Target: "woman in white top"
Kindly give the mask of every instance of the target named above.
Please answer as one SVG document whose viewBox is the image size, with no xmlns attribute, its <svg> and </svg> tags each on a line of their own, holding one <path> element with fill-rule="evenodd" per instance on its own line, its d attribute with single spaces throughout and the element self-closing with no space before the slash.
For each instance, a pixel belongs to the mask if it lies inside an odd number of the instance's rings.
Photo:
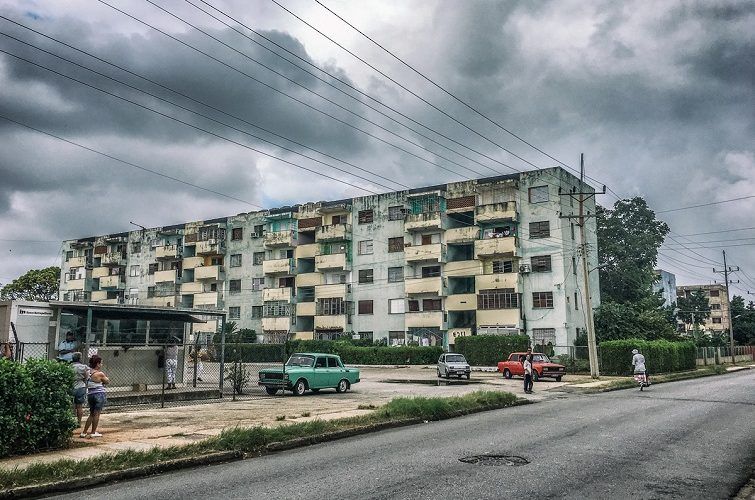
<svg viewBox="0 0 755 500">
<path fill-rule="evenodd" d="M 644 386 L 649 385 L 646 372 L 645 359 L 643 355 L 639 353 L 638 349 L 633 349 L 632 352 L 633 356 L 632 360 L 632 364 L 634 368 L 634 372 L 635 378 L 640 384 L 640 389 L 642 390 Z"/>
</svg>

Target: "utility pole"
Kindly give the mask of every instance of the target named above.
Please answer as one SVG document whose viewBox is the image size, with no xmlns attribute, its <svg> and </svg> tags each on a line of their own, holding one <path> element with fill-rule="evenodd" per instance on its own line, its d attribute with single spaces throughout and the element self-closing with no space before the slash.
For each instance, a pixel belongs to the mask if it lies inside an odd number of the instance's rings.
<svg viewBox="0 0 755 500">
<path fill-rule="evenodd" d="M 588 260 L 587 257 L 588 250 L 586 237 L 585 220 L 590 217 L 595 217 L 596 214 L 585 213 L 584 205 L 585 201 L 597 194 L 605 194 L 606 190 L 605 186 L 603 186 L 602 192 L 585 192 L 584 188 L 585 184 L 584 179 L 584 154 L 580 154 L 580 187 L 579 192 L 559 193 L 561 195 L 568 195 L 572 197 L 578 194 L 579 212 L 578 216 L 570 215 L 560 215 L 561 218 L 572 219 L 577 219 L 577 224 L 580 229 L 580 236 L 581 240 L 580 249 L 583 271 L 583 278 L 586 316 L 588 339 L 588 351 L 590 366 L 591 378 L 599 378 L 599 367 L 597 349 L 590 289 Z"/>
<path fill-rule="evenodd" d="M 717 271 L 714 267 L 713 272 L 724 274 L 725 282 L 726 298 L 728 306 L 727 310 L 730 341 L 730 345 L 732 364 L 735 364 L 734 342 L 733 329 L 733 321 L 731 313 L 731 306 L 729 290 L 729 272 L 736 272 L 740 270 L 739 266 L 733 267 L 728 267 L 726 263 L 726 255 L 725 250 L 722 250 L 724 267 L 722 271 Z"/>
</svg>

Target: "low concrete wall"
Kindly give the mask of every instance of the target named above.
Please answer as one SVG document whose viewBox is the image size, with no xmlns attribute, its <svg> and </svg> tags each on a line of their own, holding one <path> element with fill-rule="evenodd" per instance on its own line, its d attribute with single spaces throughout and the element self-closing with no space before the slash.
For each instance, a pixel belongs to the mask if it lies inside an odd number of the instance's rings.
<svg viewBox="0 0 755 500">
<path fill-rule="evenodd" d="M 716 357 L 710 357 L 706 358 L 697 358 L 696 362 L 698 366 L 709 365 L 714 365 L 716 361 Z M 749 354 L 745 354 L 743 355 L 735 355 L 735 361 L 738 363 L 753 362 L 753 355 Z M 720 363 L 730 362 L 732 357 L 722 355 L 718 358 Z"/>
<path fill-rule="evenodd" d="M 159 385 L 163 383 L 164 368 L 158 368 L 158 353 L 162 352 L 162 348 L 157 346 L 138 346 L 127 348 L 112 346 L 97 347 L 97 354 L 103 358 L 103 370 L 108 376 L 110 380 L 110 387 L 132 387 L 136 385 Z M 184 347 L 178 347 L 178 366 L 176 372 L 176 383 L 183 383 L 184 371 Z"/>
</svg>

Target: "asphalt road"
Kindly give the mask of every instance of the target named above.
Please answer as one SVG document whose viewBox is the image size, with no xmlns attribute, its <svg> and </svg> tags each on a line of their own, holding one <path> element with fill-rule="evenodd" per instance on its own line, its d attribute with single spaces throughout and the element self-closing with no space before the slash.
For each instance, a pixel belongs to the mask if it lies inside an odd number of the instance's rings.
<svg viewBox="0 0 755 500">
<path fill-rule="evenodd" d="M 748 479 L 755 461 L 755 369 L 740 373 L 653 386 L 642 393 L 636 389 L 593 395 L 571 395 L 535 404 L 361 436 L 234 463 L 205 467 L 95 488 L 67 496 L 72 499 L 199 498 L 329 499 L 342 498 L 377 499 L 412 498 L 452 499 L 503 498 L 706 498 L 728 498 Z M 459 458 L 482 454 L 512 455 L 525 458 L 529 464 L 488 466 L 460 462 Z"/>
</svg>

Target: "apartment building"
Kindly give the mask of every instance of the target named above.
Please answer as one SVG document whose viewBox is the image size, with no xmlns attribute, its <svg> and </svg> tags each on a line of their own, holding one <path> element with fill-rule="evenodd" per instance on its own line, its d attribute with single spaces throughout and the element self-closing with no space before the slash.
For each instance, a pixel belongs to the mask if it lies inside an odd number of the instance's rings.
<svg viewBox="0 0 755 500">
<path fill-rule="evenodd" d="M 710 316 L 705 320 L 704 329 L 707 331 L 718 333 L 728 332 L 729 326 L 729 307 L 730 307 L 725 284 L 711 284 L 709 285 L 686 285 L 677 287 L 677 297 L 690 297 L 695 291 L 700 290 L 704 292 L 709 301 L 710 311 Z M 692 325 L 685 325 L 688 330 L 692 329 Z"/>
<path fill-rule="evenodd" d="M 315 202 L 166 227 L 64 241 L 60 299 L 67 300 L 227 310 L 228 320 L 256 331 L 263 342 L 274 342 L 287 337 L 331 339 L 346 335 L 398 344 L 414 342 L 424 345 L 451 345 L 459 335 L 527 333 L 536 344 L 570 345 L 585 323 L 583 303 L 579 232 L 573 220 L 559 217 L 577 212 L 577 201 L 568 193 L 584 191 L 577 178 L 559 167 L 516 174 L 425 187 L 337 201 Z M 587 227 L 589 269 L 597 267 L 595 221 L 590 217 Z M 599 305 L 597 271 L 590 273 L 593 306 Z M 587 213 L 595 213 L 594 198 L 585 204 Z M 202 327 L 210 333 L 215 326 L 212 322 Z"/>
<path fill-rule="evenodd" d="M 661 292 L 660 294 L 664 301 L 663 306 L 670 306 L 676 302 L 677 294 L 676 278 L 674 274 L 661 269 L 656 269 L 654 272 L 657 280 L 653 284 L 653 292 Z"/>
</svg>

